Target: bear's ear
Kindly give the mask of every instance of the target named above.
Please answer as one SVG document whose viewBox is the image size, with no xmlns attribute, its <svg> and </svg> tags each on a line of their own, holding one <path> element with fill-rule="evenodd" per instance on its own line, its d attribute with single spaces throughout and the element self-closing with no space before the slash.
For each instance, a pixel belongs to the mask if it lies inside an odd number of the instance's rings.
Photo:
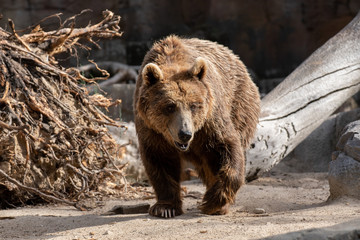
<svg viewBox="0 0 360 240">
<path fill-rule="evenodd" d="M 163 75 L 161 69 L 156 64 L 152 63 L 148 63 L 143 69 L 142 72 L 142 76 L 143 80 L 146 85 L 152 85 L 159 81 L 163 80 Z"/>
<path fill-rule="evenodd" d="M 200 81 L 201 80 L 203 79 L 206 73 L 207 69 L 207 65 L 205 59 L 201 57 L 197 57 L 194 64 L 190 70 L 190 72 L 192 75 L 198 77 Z"/>
</svg>

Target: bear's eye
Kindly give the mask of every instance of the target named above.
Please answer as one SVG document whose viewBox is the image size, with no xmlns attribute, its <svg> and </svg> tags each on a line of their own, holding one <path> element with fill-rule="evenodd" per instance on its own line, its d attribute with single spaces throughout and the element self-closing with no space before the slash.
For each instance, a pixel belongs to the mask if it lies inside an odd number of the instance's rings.
<svg viewBox="0 0 360 240">
<path fill-rule="evenodd" d="M 195 111 L 196 109 L 201 108 L 201 103 L 192 103 L 190 106 L 191 111 Z"/>
<path fill-rule="evenodd" d="M 175 104 L 169 104 L 164 108 L 164 112 L 167 114 L 170 114 L 175 112 L 176 106 Z"/>
</svg>

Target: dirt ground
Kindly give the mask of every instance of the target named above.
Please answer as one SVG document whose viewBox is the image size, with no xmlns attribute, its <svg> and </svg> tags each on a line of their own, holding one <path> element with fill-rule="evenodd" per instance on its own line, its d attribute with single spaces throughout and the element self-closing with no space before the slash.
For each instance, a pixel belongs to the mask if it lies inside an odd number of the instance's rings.
<svg viewBox="0 0 360 240">
<path fill-rule="evenodd" d="M 125 204 L 154 203 L 154 199 L 148 200 L 117 201 L 113 200 L 104 202 L 104 206 L 90 211 L 79 211 L 69 206 L 53 205 L 20 208 L 0 211 L 0 239 L 96 239 L 100 240 L 111 239 L 235 239 L 262 239 L 273 235 L 272 239 L 325 239 L 329 237 L 340 236 L 338 233 L 354 231 L 351 233 L 360 236 L 360 201 L 346 198 L 327 203 L 329 188 L 325 173 L 285 173 L 273 172 L 245 186 L 238 192 L 236 202 L 231 209 L 231 213 L 225 216 L 209 216 L 201 214 L 197 206 L 205 189 L 199 181 L 195 180 L 183 183 L 186 187 L 188 194 L 184 199 L 185 214 L 173 219 L 158 219 L 145 214 L 121 215 L 104 216 L 103 214 L 117 205 Z M 263 211 L 255 208 L 262 208 L 265 212 L 256 215 L 256 211 Z"/>
</svg>

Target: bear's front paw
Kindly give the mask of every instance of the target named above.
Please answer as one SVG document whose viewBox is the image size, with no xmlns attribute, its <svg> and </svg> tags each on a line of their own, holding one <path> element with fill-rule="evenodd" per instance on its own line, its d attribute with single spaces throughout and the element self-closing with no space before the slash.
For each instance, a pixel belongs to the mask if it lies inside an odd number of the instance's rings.
<svg viewBox="0 0 360 240">
<path fill-rule="evenodd" d="M 183 214 L 183 213 L 182 209 L 178 207 L 174 207 L 174 206 L 170 204 L 156 203 L 150 208 L 149 213 L 151 215 L 157 217 L 168 218 L 172 218 L 179 215 Z"/>
</svg>

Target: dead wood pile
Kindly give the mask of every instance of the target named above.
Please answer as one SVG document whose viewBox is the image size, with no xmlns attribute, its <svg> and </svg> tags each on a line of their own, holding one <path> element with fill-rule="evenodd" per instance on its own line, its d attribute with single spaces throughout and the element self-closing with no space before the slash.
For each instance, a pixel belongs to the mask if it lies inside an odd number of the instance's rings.
<svg viewBox="0 0 360 240">
<path fill-rule="evenodd" d="M 62 52 L 75 53 L 77 47 L 90 49 L 84 42 L 97 45 L 95 41 L 101 38 L 121 37 L 119 25 L 120 18 L 109 11 L 103 11 L 103 20 L 96 24 L 80 28 L 75 28 L 75 21 L 81 14 L 70 18 L 62 22 L 58 14 L 51 17 L 58 17 L 60 21 L 60 26 L 57 30 L 44 32 L 39 24 L 31 28 L 28 32 L 21 35 L 15 31 L 14 23 L 9 19 L 10 32 L 0 28 L 0 208 L 12 206 L 42 200 L 64 202 L 76 206 L 76 202 L 86 197 L 95 195 L 99 190 L 99 184 L 109 179 L 116 184 L 122 180 L 122 165 L 116 164 L 116 160 L 121 154 L 121 148 L 115 142 L 106 129 L 106 125 L 120 126 L 101 112 L 97 107 L 108 107 L 115 103 L 100 95 L 89 96 L 85 88 L 80 85 L 78 81 L 92 83 L 93 79 L 88 79 L 81 75 L 79 71 L 74 68 L 64 68 L 59 66 L 56 61 L 55 55 Z"/>
</svg>

